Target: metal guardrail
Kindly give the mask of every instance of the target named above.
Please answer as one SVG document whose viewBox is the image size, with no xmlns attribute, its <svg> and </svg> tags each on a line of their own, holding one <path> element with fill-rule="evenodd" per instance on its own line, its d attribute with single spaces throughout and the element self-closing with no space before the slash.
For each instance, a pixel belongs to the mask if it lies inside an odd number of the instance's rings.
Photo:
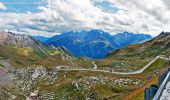
<svg viewBox="0 0 170 100">
<path fill-rule="evenodd" d="M 170 71 L 169 71 L 166 77 L 160 86 L 158 90 L 153 99 L 154 100 L 159 100 L 162 94 L 162 93 L 166 86 L 170 78 Z"/>
</svg>

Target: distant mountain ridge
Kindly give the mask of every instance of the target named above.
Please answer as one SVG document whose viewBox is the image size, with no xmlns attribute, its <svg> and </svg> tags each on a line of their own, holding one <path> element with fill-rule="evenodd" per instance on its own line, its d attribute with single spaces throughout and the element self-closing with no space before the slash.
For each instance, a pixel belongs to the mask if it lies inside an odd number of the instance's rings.
<svg viewBox="0 0 170 100">
<path fill-rule="evenodd" d="M 95 29 L 88 31 L 72 32 L 74 31 L 66 32 L 60 35 L 56 35 L 50 38 L 44 42 L 46 44 L 56 46 L 63 46 L 76 56 L 78 57 L 85 56 L 90 58 L 99 59 L 103 58 L 104 57 L 110 52 L 123 47 L 129 44 L 132 44 L 148 40 L 152 38 L 150 35 L 144 34 L 136 34 L 128 32 L 119 33 L 115 35 L 112 35 L 108 33 L 101 30 L 98 30 Z"/>
<path fill-rule="evenodd" d="M 54 47 L 50 45 L 47 45 L 36 39 L 34 39 L 36 38 L 29 35 L 23 34 L 18 34 L 10 32 L 0 32 L 0 43 L 1 45 L 14 46 L 18 48 L 30 48 L 35 52 L 39 54 L 40 56 L 44 55 L 48 55 L 46 56 L 50 55 L 50 52 L 53 51 L 57 51 L 62 52 L 62 53 L 67 55 L 72 56 L 72 55 L 65 47 L 61 46 Z"/>
<path fill-rule="evenodd" d="M 49 53 L 45 50 L 46 46 L 48 49 L 48 46 L 41 43 L 32 37 L 32 36 L 24 34 L 17 34 L 10 32 L 1 32 L 0 35 L 0 44 L 3 45 L 7 45 L 20 47 L 24 47 L 31 48 L 36 51 L 41 52 L 43 52 L 45 54 Z"/>
<path fill-rule="evenodd" d="M 131 32 L 122 32 L 124 33 L 119 33 L 115 35 L 114 36 L 114 40 L 117 44 L 117 46 L 118 44 L 120 48 L 121 48 L 127 45 L 131 44 L 140 43 L 138 42 L 143 42 L 152 38 L 150 35 L 139 33 L 141 34 L 135 34 Z"/>
<path fill-rule="evenodd" d="M 11 65 L 18 66 L 27 66 L 32 65 L 36 63 L 40 60 L 53 56 L 57 56 L 58 59 L 63 59 L 61 60 L 68 59 L 72 59 L 75 57 L 64 47 L 55 47 L 50 45 L 46 45 L 37 40 L 33 37 L 29 35 L 23 34 L 18 34 L 10 32 L 0 32 L 0 59 L 7 59 L 13 64 Z M 48 63 L 48 64 L 45 65 L 53 66 L 52 65 Z M 41 65 L 43 65 L 43 63 L 38 63 Z"/>
</svg>

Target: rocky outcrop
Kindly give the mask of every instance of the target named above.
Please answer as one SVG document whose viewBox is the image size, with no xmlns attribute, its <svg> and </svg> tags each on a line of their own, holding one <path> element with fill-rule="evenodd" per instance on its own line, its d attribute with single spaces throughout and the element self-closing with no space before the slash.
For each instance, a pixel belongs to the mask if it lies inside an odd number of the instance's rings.
<svg viewBox="0 0 170 100">
<path fill-rule="evenodd" d="M 44 49 L 48 48 L 48 46 L 43 44 L 32 37 L 32 36 L 24 34 L 23 35 L 19 34 L 17 34 L 10 32 L 0 32 L 0 44 L 3 45 L 7 45 L 20 47 L 24 47 L 31 48 L 35 51 L 40 51 L 44 53 L 46 53 L 48 52 Z"/>
</svg>

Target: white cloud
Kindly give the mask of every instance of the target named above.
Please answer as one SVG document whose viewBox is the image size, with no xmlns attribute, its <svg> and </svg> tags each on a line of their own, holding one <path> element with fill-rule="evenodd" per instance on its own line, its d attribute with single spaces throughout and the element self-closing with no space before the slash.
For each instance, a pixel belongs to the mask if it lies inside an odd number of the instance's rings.
<svg viewBox="0 0 170 100">
<path fill-rule="evenodd" d="M 1 2 L 0 3 L 0 10 L 6 10 L 7 9 L 5 5 Z"/>
<path fill-rule="evenodd" d="M 109 0 L 111 3 L 116 4 L 125 9 L 128 10 L 127 13 L 124 13 L 120 15 L 117 14 L 115 15 L 118 15 L 120 20 L 123 17 L 121 16 L 125 16 L 127 18 L 131 18 L 128 20 L 124 20 L 124 22 L 132 20 L 134 22 L 133 24 L 131 23 L 133 29 L 130 30 L 132 30 L 140 32 L 144 32 L 149 33 L 153 35 L 156 35 L 160 33 L 158 32 L 165 31 L 169 31 L 170 25 L 169 23 L 170 19 L 168 16 L 170 15 L 170 9 L 167 8 L 170 6 L 166 5 L 168 1 L 170 4 L 170 1 L 166 0 L 167 1 L 165 5 L 165 2 L 162 0 L 129 0 L 131 1 L 121 0 L 117 1 Z M 147 29 L 146 27 L 147 25 Z"/>
<path fill-rule="evenodd" d="M 139 33 L 147 33 L 153 35 L 158 35 L 162 31 L 170 31 L 170 9 L 169 5 L 170 1 L 168 0 L 131 0 L 92 0 L 47 0 L 48 5 L 44 6 L 36 7 L 41 10 L 41 12 L 35 13 L 17 13 L 9 12 L 11 13 L 4 12 L 0 12 L 0 28 L 23 32 L 33 34 L 48 35 L 52 35 L 66 31 L 73 30 L 77 31 L 82 30 L 87 30 L 95 28 L 104 30 L 113 34 L 120 32 L 127 31 Z M 103 1 L 107 1 L 111 5 L 113 5 L 113 10 L 115 6 L 119 10 L 115 13 L 112 13 L 112 11 L 103 10 L 104 6 L 100 5 L 100 7 L 95 6 L 95 2 L 99 3 Z"/>
</svg>

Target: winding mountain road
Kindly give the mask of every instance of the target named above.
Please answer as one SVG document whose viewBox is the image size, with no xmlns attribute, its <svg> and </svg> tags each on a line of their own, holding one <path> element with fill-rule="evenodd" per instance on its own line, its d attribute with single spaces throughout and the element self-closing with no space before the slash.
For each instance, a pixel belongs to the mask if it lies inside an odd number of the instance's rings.
<svg viewBox="0 0 170 100">
<path fill-rule="evenodd" d="M 143 72 L 151 65 L 158 59 L 160 58 L 166 60 L 170 60 L 170 59 L 164 57 L 164 55 L 160 55 L 158 56 L 146 65 L 142 68 L 136 71 L 132 72 L 118 72 L 105 70 L 101 70 L 89 69 L 64 69 L 64 66 L 57 66 L 57 69 L 61 71 L 85 71 L 100 72 L 109 73 L 121 75 L 128 75 L 139 74 Z M 92 63 L 95 67 L 94 68 L 98 69 L 96 68 L 97 66 L 94 62 Z"/>
</svg>

